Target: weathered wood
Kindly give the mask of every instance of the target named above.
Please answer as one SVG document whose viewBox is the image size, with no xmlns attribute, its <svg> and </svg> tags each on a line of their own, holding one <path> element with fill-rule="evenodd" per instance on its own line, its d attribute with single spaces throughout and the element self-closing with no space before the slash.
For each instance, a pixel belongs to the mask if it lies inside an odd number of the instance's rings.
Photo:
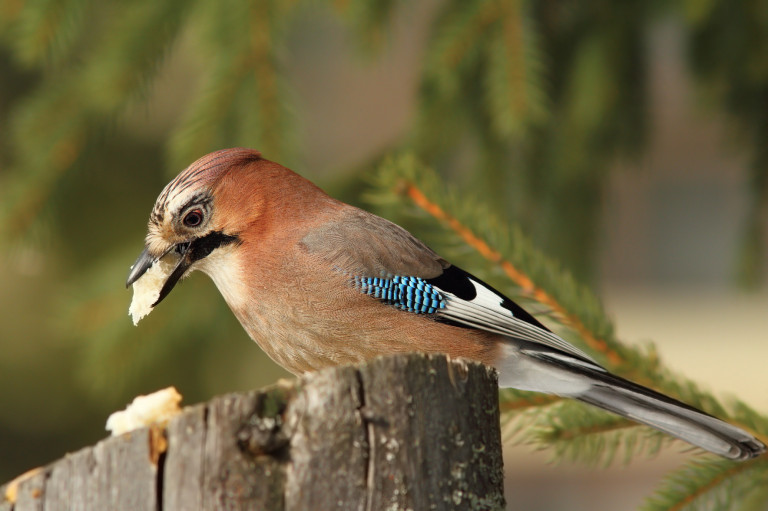
<svg viewBox="0 0 768 511">
<path fill-rule="evenodd" d="M 369 476 L 375 487 L 370 493 L 371 509 L 502 509 L 504 504 L 502 492 L 503 474 L 500 440 L 498 399 L 495 376 L 483 366 L 458 362 L 446 364 L 444 360 L 415 357 L 391 357 L 361 368 L 372 461 Z"/>
<path fill-rule="evenodd" d="M 122 509 L 141 510 L 297 510 L 337 509 L 366 511 L 384 509 L 502 509 L 504 505 L 498 402 L 495 372 L 478 364 L 447 360 L 443 356 L 411 355 L 381 358 L 359 367 L 342 367 L 310 374 L 294 382 L 281 382 L 264 390 L 218 397 L 205 404 L 187 408 L 170 422 L 166 430 L 167 451 L 159 457 L 151 430 L 142 429 L 66 456 L 19 484 L 15 505 L 0 504 L 0 511 L 37 511 Z"/>
<path fill-rule="evenodd" d="M 16 503 L 16 509 L 27 509 L 31 511 L 44 511 L 43 501 L 42 497 L 45 484 L 45 472 L 41 470 L 19 484 Z"/>
<path fill-rule="evenodd" d="M 202 485 L 204 492 L 202 510 L 283 509 L 282 496 L 282 476 L 283 466 L 276 458 L 269 456 L 255 458 L 242 448 L 238 435 L 240 431 L 258 409 L 258 404 L 264 393 L 250 393 L 245 395 L 229 395 L 213 400 L 208 406 L 208 421 L 204 446 L 204 461 Z"/>
<path fill-rule="evenodd" d="M 364 400 L 358 369 L 347 367 L 335 372 L 322 372 L 310 375 L 303 380 L 301 391 L 286 409 L 286 425 L 290 435 L 290 450 L 291 462 L 288 467 L 285 488 L 286 510 L 333 509 L 365 510 L 369 492 L 368 481 L 369 452 L 367 429 L 361 410 Z"/>
<path fill-rule="evenodd" d="M 187 409 L 179 416 L 169 423 L 167 430 L 167 436 L 169 440 L 164 466 L 163 481 L 163 509 L 169 510 L 202 509 L 203 497 L 202 479 L 203 475 L 204 457 L 203 445 L 206 431 L 206 405 L 197 405 Z"/>
</svg>

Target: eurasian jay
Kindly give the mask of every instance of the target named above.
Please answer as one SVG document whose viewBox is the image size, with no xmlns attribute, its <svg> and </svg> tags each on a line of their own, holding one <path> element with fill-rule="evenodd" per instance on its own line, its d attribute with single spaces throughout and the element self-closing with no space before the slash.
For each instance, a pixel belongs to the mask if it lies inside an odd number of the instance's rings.
<svg viewBox="0 0 768 511">
<path fill-rule="evenodd" d="M 478 361 L 497 368 L 500 386 L 542 392 L 576 399 L 650 426 L 712 452 L 734 460 L 750 459 L 764 453 L 765 445 L 745 431 L 669 397 L 609 373 L 585 353 L 558 337 L 520 306 L 474 276 L 447 262 L 406 230 L 382 218 L 336 200 L 299 175 L 249 149 L 235 148 L 214 152 L 193 163 L 166 186 L 157 199 L 149 219 L 146 247 L 130 270 L 126 285 L 134 284 L 157 260 L 172 258 L 173 264 L 152 307 L 164 299 L 180 279 L 196 269 L 209 275 L 250 337 L 275 361 L 296 375 L 333 365 L 362 362 L 378 355 L 407 352 L 441 353 Z"/>
</svg>

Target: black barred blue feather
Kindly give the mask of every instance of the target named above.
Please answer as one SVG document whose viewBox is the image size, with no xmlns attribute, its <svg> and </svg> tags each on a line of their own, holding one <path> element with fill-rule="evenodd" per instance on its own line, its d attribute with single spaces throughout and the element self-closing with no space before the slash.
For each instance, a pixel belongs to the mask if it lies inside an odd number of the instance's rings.
<svg viewBox="0 0 768 511">
<path fill-rule="evenodd" d="M 353 276 L 352 284 L 365 294 L 408 312 L 433 315 L 434 319 L 467 328 L 476 328 L 525 341 L 531 341 L 543 347 L 565 352 L 596 370 L 604 370 L 585 353 L 559 338 L 526 311 L 492 287 L 456 266 L 448 266 L 440 276 L 428 279 L 411 276 L 394 276 L 390 278 Z"/>
<path fill-rule="evenodd" d="M 355 276 L 353 279 L 354 285 L 366 294 L 406 311 L 424 314 L 433 314 L 440 309 L 444 309 L 446 305 L 445 299 L 436 287 L 417 277 L 403 276 L 395 276 L 389 279 L 384 278 Z"/>
</svg>

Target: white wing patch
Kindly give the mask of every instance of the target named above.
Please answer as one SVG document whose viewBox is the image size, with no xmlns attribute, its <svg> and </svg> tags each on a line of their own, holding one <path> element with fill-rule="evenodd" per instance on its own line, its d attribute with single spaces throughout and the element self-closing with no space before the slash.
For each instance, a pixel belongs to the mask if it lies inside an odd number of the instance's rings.
<svg viewBox="0 0 768 511">
<path fill-rule="evenodd" d="M 554 334 L 515 317 L 511 311 L 501 305 L 505 299 L 486 287 L 481 283 L 473 279 L 469 278 L 476 291 L 476 296 L 471 300 L 465 300 L 452 293 L 441 289 L 441 293 L 446 298 L 447 306 L 435 314 L 461 324 L 521 340 L 538 343 L 564 353 L 559 356 L 549 352 L 547 356 L 558 358 L 589 367 L 596 370 L 605 371 L 601 366 L 585 353 Z M 579 360 L 574 360 L 566 355 L 572 355 Z"/>
</svg>

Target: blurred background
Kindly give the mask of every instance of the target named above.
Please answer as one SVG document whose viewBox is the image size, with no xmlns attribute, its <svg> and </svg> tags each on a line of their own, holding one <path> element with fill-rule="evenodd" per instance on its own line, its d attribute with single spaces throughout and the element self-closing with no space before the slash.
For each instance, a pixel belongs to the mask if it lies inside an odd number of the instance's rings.
<svg viewBox="0 0 768 511">
<path fill-rule="evenodd" d="M 126 314 L 132 294 L 123 288 L 128 269 L 141 250 L 150 208 L 164 184 L 184 167 L 210 150 L 241 145 L 256 148 L 314 181 L 337 197 L 370 210 L 362 197 L 379 162 L 388 154 L 410 151 L 452 183 L 480 197 L 600 296 L 626 343 L 653 342 L 667 365 L 721 396 L 737 396 L 760 411 L 768 411 L 766 252 L 768 211 L 768 0 L 607 1 L 431 0 L 412 2 L 381 0 L 316 2 L 261 0 L 228 2 L 139 0 L 130 4 L 84 0 L 0 1 L 0 482 L 101 439 L 107 416 L 137 395 L 175 384 L 189 405 L 226 392 L 260 387 L 286 376 L 247 338 L 210 281 L 195 274 L 136 328 Z M 665 475 L 685 458 L 675 452 L 610 470 L 546 466 L 547 455 L 512 446 L 505 453 L 509 500 L 521 508 L 587 510 L 635 509 Z"/>
</svg>

